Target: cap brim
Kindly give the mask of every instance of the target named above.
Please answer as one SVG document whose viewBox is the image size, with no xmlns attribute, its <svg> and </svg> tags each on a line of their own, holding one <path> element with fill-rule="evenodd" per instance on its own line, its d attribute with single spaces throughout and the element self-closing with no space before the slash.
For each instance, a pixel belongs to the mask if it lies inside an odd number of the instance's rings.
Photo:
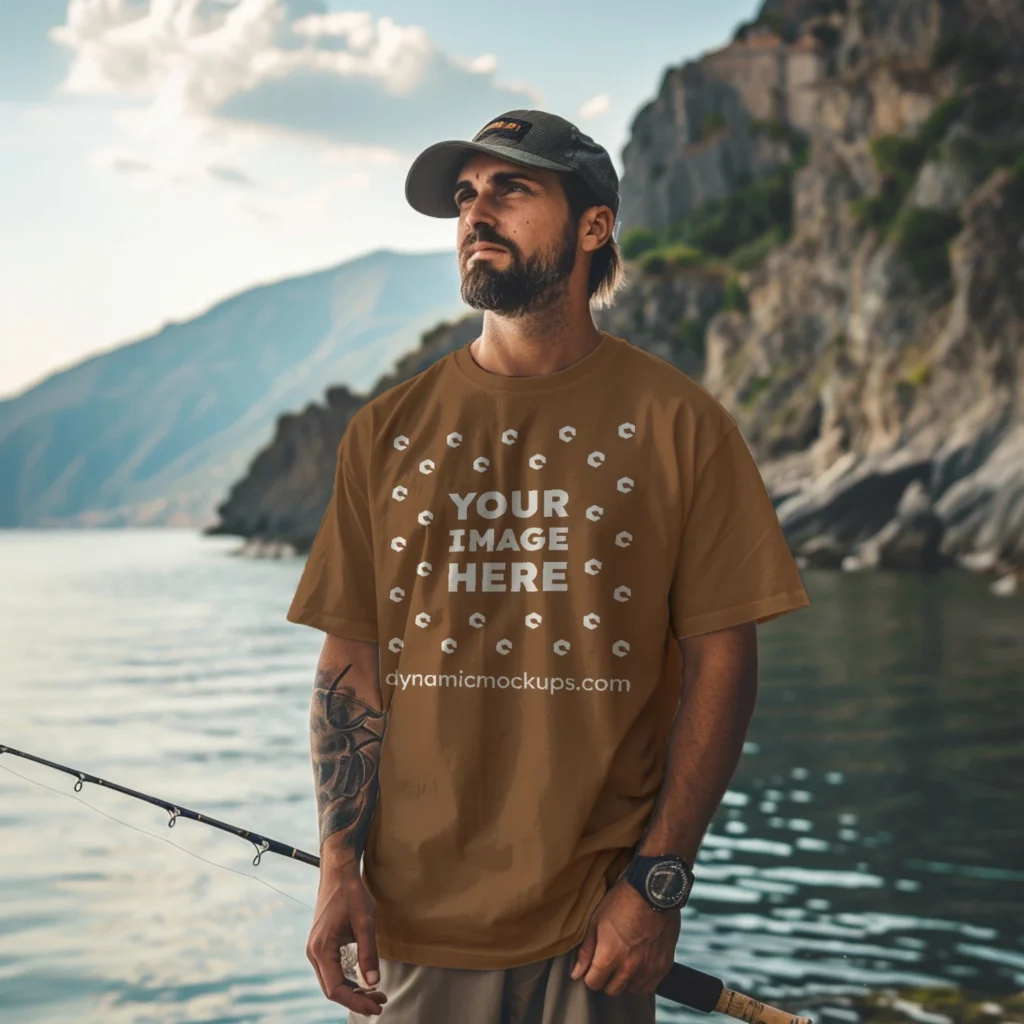
<svg viewBox="0 0 1024 1024">
<path fill-rule="evenodd" d="M 516 164 L 534 168 L 559 172 L 572 172 L 570 168 L 543 157 L 520 151 L 510 146 L 453 140 L 432 144 L 418 156 L 411 166 L 406 179 L 405 192 L 407 200 L 414 209 L 428 216 L 440 218 L 454 218 L 460 214 L 454 198 L 454 187 L 458 171 L 467 158 L 476 152 L 484 152 Z"/>
</svg>

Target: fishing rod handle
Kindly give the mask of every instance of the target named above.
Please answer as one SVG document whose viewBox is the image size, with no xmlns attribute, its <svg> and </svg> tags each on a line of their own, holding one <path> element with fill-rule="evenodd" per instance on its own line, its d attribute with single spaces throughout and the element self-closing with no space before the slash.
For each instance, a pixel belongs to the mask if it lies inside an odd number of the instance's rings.
<svg viewBox="0 0 1024 1024">
<path fill-rule="evenodd" d="M 813 1024 L 809 1018 L 800 1017 L 763 1003 L 750 997 L 723 987 L 714 1011 L 751 1024 Z"/>
</svg>

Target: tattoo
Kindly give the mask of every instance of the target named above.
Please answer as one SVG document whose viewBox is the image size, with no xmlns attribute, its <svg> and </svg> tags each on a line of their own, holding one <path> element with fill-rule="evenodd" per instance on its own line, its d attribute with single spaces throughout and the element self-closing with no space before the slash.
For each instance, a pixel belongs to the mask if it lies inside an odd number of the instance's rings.
<svg viewBox="0 0 1024 1024">
<path fill-rule="evenodd" d="M 346 832 L 342 843 L 359 858 L 362 853 L 378 794 L 378 771 L 381 749 L 388 713 L 375 710 L 357 697 L 353 687 L 338 685 L 352 667 L 350 663 L 326 686 L 333 673 L 317 670 L 310 719 L 311 747 L 316 787 L 321 845 L 328 836 L 340 831 Z"/>
</svg>

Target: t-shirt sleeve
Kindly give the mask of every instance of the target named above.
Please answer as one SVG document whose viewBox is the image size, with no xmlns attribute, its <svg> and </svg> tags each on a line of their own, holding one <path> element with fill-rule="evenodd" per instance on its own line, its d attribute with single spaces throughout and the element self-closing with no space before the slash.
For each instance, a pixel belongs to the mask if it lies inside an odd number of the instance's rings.
<svg viewBox="0 0 1024 1024">
<path fill-rule="evenodd" d="M 737 425 L 729 429 L 696 477 L 692 499 L 685 517 L 679 552 L 670 592 L 670 617 L 675 636 L 681 639 L 753 621 L 762 622 L 811 604 L 759 469 Z"/>
<path fill-rule="evenodd" d="M 374 551 L 366 468 L 367 450 L 360 409 L 347 425 L 338 448 L 333 490 L 308 556 L 286 618 L 291 622 L 308 625 L 333 635 L 368 641 L 377 641 L 376 584 Z"/>
</svg>

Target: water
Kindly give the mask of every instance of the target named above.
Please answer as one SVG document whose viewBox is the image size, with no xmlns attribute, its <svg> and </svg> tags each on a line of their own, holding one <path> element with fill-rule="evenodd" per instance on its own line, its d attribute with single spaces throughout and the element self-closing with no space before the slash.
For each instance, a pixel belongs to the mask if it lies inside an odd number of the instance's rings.
<svg viewBox="0 0 1024 1024">
<path fill-rule="evenodd" d="M 699 856 L 697 885 L 684 917 L 677 959 L 721 976 L 731 986 L 770 1001 L 880 986 L 955 984 L 997 995 L 1024 987 L 1024 865 L 1020 797 L 1024 751 L 1024 600 L 991 598 L 982 579 L 954 573 L 933 577 L 805 573 L 814 606 L 761 627 L 761 693 L 745 756 Z M 229 558 L 238 541 L 181 531 L 41 532 L 0 532 L 0 741 L 316 851 L 315 809 L 308 752 L 308 701 L 321 634 L 283 619 L 302 564 Z M 168 830 L 166 812 L 88 784 L 76 797 L 71 777 L 4 755 L 0 773 L 0 1021 L 144 1024 L 343 1021 L 346 1011 L 324 1000 L 304 952 L 318 876 L 313 868 L 268 854 L 256 869 L 248 843 L 184 819 Z M 659 1001 L 659 1021 L 708 1020 Z"/>
</svg>

